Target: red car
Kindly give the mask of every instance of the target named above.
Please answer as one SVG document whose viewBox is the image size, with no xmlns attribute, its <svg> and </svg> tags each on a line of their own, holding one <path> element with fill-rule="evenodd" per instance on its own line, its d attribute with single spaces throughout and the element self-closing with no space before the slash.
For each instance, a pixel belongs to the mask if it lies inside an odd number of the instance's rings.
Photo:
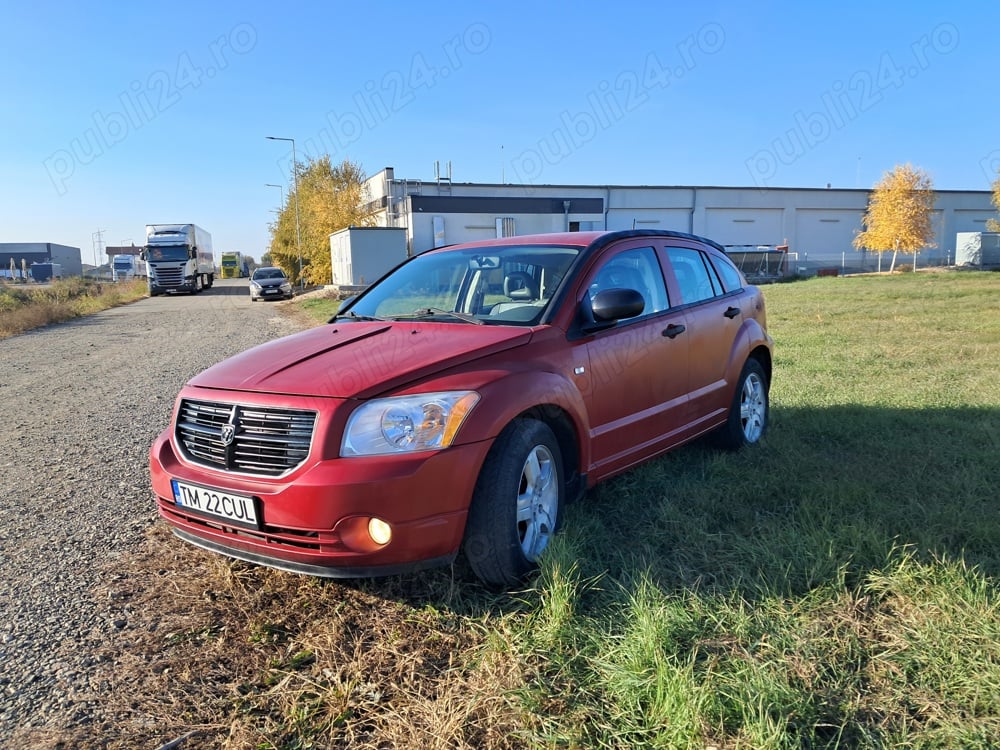
<svg viewBox="0 0 1000 750">
<path fill-rule="evenodd" d="M 328 324 L 264 344 L 220 363 L 191 379 L 178 396 L 171 425 L 151 446 L 151 476 L 161 514 L 186 541 L 232 557 L 302 573 L 333 577 L 385 575 L 449 562 L 462 550 L 475 573 L 488 585 L 513 586 L 532 570 L 558 526 L 562 507 L 595 484 L 709 432 L 730 449 L 758 442 L 767 427 L 773 343 L 766 330 L 764 301 L 717 244 L 701 237 L 668 231 L 617 231 L 512 237 L 434 249 L 411 258 L 344 306 Z"/>
</svg>

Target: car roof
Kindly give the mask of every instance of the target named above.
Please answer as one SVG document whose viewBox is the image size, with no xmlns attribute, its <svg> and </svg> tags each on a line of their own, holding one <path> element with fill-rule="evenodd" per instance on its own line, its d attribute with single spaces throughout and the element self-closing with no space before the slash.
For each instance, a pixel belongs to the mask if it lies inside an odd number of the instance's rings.
<svg viewBox="0 0 1000 750">
<path fill-rule="evenodd" d="M 492 247 L 514 245 L 543 245 L 589 247 L 595 245 L 604 245 L 615 240 L 648 237 L 671 238 L 691 240 L 710 246 L 721 252 L 725 252 L 723 247 L 715 241 L 693 234 L 669 230 L 647 229 L 643 230 L 620 230 L 598 231 L 565 232 L 525 235 L 520 235 L 459 243 L 447 247 L 458 248 Z"/>
</svg>

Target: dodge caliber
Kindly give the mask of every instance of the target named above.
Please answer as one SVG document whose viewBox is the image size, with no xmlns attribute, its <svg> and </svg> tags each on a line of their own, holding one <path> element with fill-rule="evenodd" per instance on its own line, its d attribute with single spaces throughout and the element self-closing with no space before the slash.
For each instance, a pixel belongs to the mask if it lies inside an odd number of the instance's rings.
<svg viewBox="0 0 1000 750">
<path fill-rule="evenodd" d="M 250 349 L 193 377 L 178 394 L 170 426 L 151 445 L 151 475 L 159 512 L 179 537 L 200 547 L 251 562 L 317 576 L 356 577 L 392 574 L 450 562 L 461 552 L 478 578 L 493 586 L 515 586 L 531 572 L 557 529 L 564 506 L 597 483 L 706 434 L 731 450 L 759 442 L 768 424 L 773 342 L 767 333 L 764 299 L 714 241 L 693 235 L 663 231 L 616 231 L 511 237 L 434 249 L 410 258 L 346 304 L 327 324 Z"/>
</svg>

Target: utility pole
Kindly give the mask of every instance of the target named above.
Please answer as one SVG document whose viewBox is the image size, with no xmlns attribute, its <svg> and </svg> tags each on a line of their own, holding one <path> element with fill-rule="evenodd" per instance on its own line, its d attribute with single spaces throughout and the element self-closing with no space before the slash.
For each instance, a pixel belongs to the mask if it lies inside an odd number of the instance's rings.
<svg viewBox="0 0 1000 750">
<path fill-rule="evenodd" d="M 103 233 L 108 230 L 98 229 L 96 232 L 92 233 L 92 239 L 94 246 L 95 269 L 94 272 L 95 277 L 98 277 L 98 270 L 101 264 L 99 262 L 99 255 L 103 250 L 104 246 L 103 239 Z"/>
</svg>

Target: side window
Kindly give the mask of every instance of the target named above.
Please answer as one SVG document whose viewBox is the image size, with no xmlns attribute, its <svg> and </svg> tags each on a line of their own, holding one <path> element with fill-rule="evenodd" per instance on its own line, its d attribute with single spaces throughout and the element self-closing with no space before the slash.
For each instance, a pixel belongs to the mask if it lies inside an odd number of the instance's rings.
<svg viewBox="0 0 1000 750">
<path fill-rule="evenodd" d="M 728 258 L 716 256 L 712 256 L 712 260 L 722 279 L 726 291 L 731 292 L 743 288 L 745 284 L 743 277 L 735 265 Z"/>
<path fill-rule="evenodd" d="M 711 284 L 713 296 L 721 296 L 724 292 L 723 287 L 719 276 L 706 253 L 700 253 L 702 262 L 703 262 Z"/>
<path fill-rule="evenodd" d="M 681 293 L 681 304 L 690 304 L 710 299 L 722 293 L 721 283 L 702 252 L 693 249 L 685 248 L 667 247 L 667 254 Z"/>
<path fill-rule="evenodd" d="M 666 287 L 655 250 L 651 247 L 628 249 L 608 259 L 596 273 L 590 288 L 591 299 L 601 290 L 613 288 L 624 288 L 637 290 L 643 297 L 645 305 L 642 315 L 647 315 L 665 310 L 668 306 Z"/>
</svg>

